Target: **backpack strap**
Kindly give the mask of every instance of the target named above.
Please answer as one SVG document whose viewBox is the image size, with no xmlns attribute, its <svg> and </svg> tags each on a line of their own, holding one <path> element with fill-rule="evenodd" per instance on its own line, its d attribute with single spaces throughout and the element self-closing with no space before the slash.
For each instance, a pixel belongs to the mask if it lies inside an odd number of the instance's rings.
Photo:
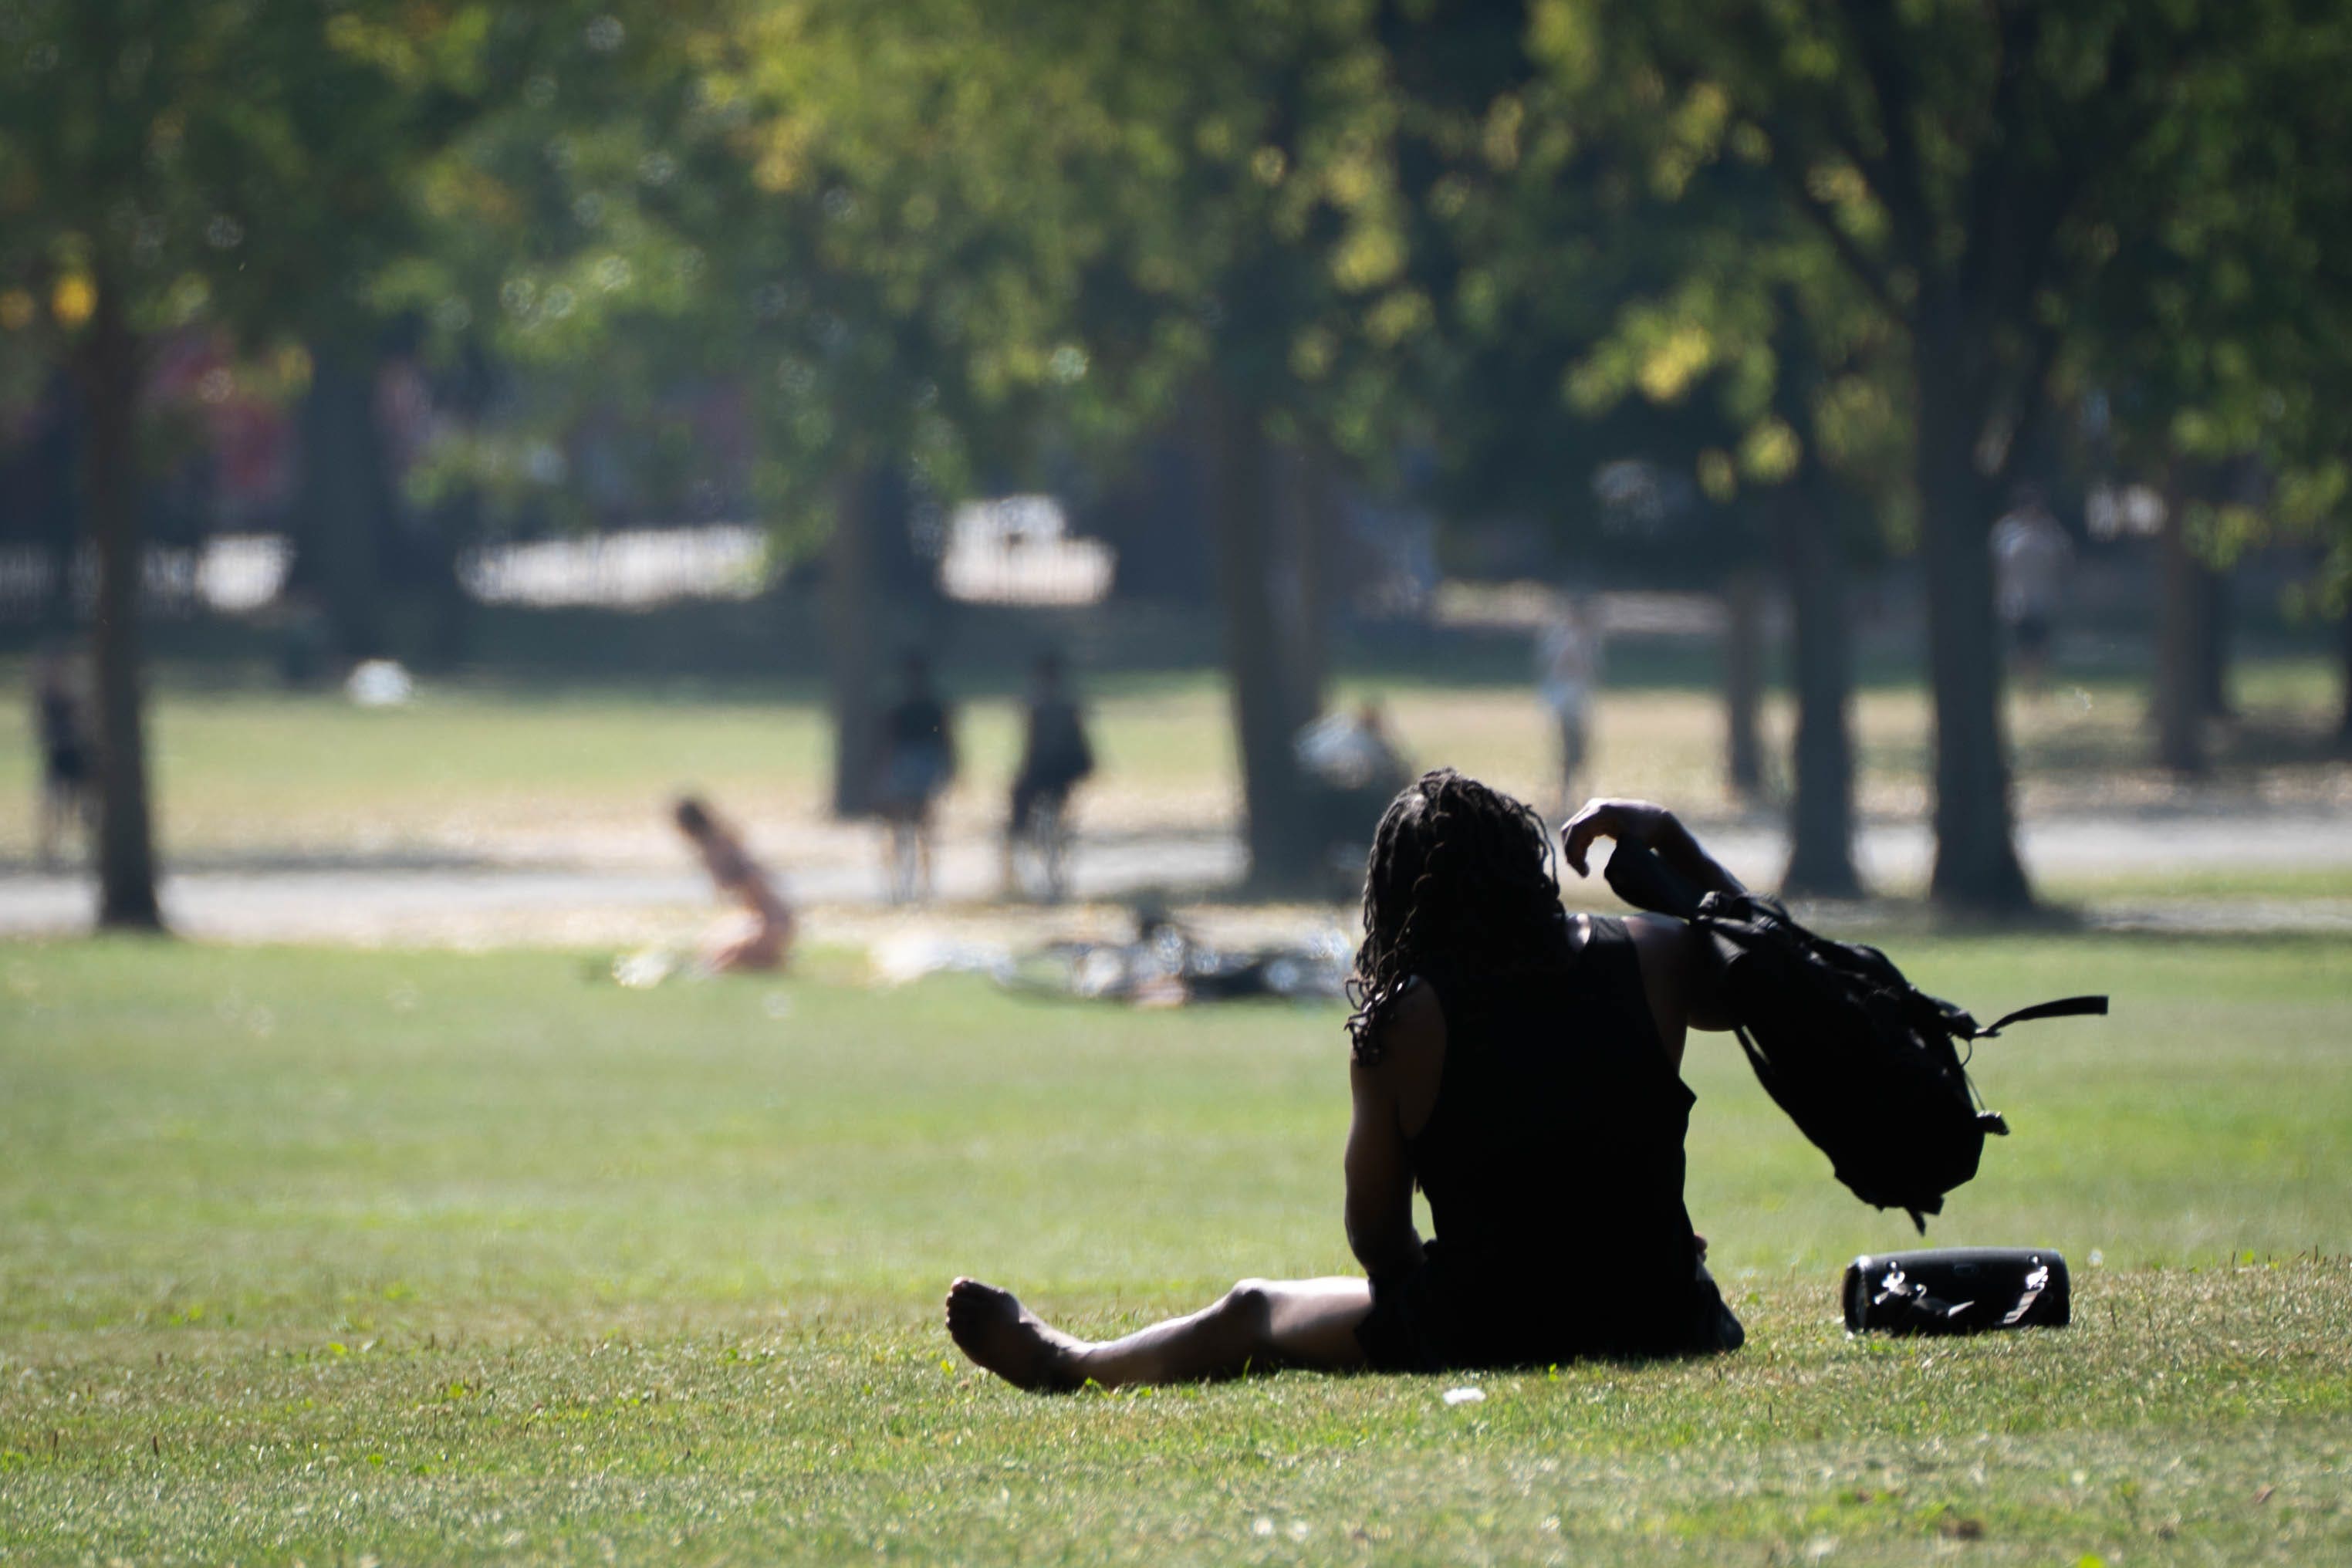
<svg viewBox="0 0 2352 1568">
<path fill-rule="evenodd" d="M 2024 1007 L 2005 1015 L 1991 1025 L 1976 1028 L 1969 1038 L 1993 1037 L 2012 1024 L 2064 1016 L 2106 1015 L 2109 1010 L 2109 999 L 2105 994 L 2063 998 Z"/>
</svg>

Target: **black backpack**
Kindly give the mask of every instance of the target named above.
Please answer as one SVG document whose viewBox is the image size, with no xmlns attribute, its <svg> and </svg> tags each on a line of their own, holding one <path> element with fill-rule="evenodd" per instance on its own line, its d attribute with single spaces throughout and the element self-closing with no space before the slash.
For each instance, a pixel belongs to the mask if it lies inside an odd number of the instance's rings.
<svg viewBox="0 0 2352 1568">
<path fill-rule="evenodd" d="M 1604 874 L 1621 898 L 1638 908 L 1685 920 L 1706 937 L 1743 1050 L 1765 1089 L 1832 1163 L 1836 1175 L 1861 1199 L 1881 1208 L 1904 1208 L 1923 1234 L 1926 1214 L 1940 1213 L 1945 1194 L 1976 1175 L 1986 1135 L 2010 1131 L 2000 1114 L 1981 1108 L 1955 1043 L 1992 1037 L 2012 1024 L 2042 1018 L 2107 1013 L 2105 995 L 2076 996 L 2021 1008 L 1983 1027 L 1960 1007 L 1919 992 L 1878 949 L 1824 939 L 1794 921 L 1776 900 L 1759 894 L 1698 893 L 1645 847 L 1619 844 Z"/>
</svg>

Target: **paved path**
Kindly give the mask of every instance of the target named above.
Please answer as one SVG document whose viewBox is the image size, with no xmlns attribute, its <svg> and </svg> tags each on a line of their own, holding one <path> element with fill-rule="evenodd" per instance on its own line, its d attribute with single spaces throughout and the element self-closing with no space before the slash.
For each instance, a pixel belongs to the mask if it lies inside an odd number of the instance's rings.
<svg viewBox="0 0 2352 1568">
<path fill-rule="evenodd" d="M 199 869 L 170 877 L 163 891 L 168 917 L 185 934 L 225 941 L 589 942 L 628 940 L 654 917 L 675 921 L 709 907 L 708 882 L 689 871 L 448 863 L 405 866 L 361 860 L 331 867 Z M 2117 813 L 2035 821 L 2024 826 L 2021 849 L 2036 877 L 2074 879 L 2238 868 L 2344 871 L 2343 896 L 2285 900 L 2127 900 L 2098 912 L 2100 923 L 2182 929 L 2352 930 L 2352 814 L 2217 812 Z M 1229 833 L 1081 840 L 1073 865 L 1078 900 L 1112 900 L 1152 889 L 1199 896 L 1234 880 L 1244 867 L 1241 846 Z M 0 878 L 0 937 L 86 930 L 94 908 L 89 884 L 79 878 L 21 874 Z M 1861 834 L 1857 857 L 1865 878 L 1879 887 L 1918 886 L 1932 861 L 1933 839 L 1925 824 L 1872 824 Z M 791 876 L 792 895 L 809 907 L 866 910 L 881 904 L 879 875 L 872 865 L 845 858 L 802 868 Z M 1769 886 L 1785 856 L 1785 837 L 1772 826 L 1725 824 L 1702 830 L 1709 846 L 1741 876 Z M 948 902 L 982 903 L 996 895 L 997 861 L 991 845 L 949 846 L 940 864 L 940 896 Z"/>
<path fill-rule="evenodd" d="M 415 941 L 438 934 L 467 940 L 521 942 L 536 928 L 549 943 L 632 940 L 642 933 L 645 916 L 707 912 L 713 903 L 709 879 L 696 871 L 451 862 L 421 864 L 349 862 L 314 868 L 279 865 L 264 869 L 208 868 L 170 875 L 160 890 L 167 919 L 184 935 L 236 942 Z M 1071 868 L 1077 900 L 1113 900 L 1152 889 L 1193 893 L 1234 882 L 1245 868 L 1241 844 L 1228 834 L 1152 837 L 1081 843 Z M 80 876 L 18 875 L 0 879 L 0 938 L 84 931 L 95 916 L 94 890 Z M 800 867 L 786 879 L 793 900 L 806 907 L 880 907 L 884 901 L 878 868 L 869 859 L 841 859 Z M 945 847 L 939 866 L 940 893 L 948 902 L 980 902 L 997 896 L 1001 864 L 992 845 Z"/>
</svg>

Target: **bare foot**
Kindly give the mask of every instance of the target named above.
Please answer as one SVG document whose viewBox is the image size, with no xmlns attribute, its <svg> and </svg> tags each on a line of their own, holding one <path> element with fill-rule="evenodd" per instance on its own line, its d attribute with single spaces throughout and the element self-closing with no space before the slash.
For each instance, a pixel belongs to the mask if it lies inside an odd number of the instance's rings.
<svg viewBox="0 0 2352 1568">
<path fill-rule="evenodd" d="M 1085 1381 L 1076 1362 L 1086 1344 L 1048 1326 L 1024 1309 L 1011 1293 L 965 1277 L 954 1280 L 946 1300 L 946 1321 L 951 1337 L 972 1362 L 1024 1389 L 1045 1392 L 1072 1390 Z"/>
</svg>

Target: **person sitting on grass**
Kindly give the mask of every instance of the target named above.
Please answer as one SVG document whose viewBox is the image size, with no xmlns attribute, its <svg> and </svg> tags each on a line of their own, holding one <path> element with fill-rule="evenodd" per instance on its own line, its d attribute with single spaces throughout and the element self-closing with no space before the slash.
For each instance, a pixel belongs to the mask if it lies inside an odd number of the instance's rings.
<svg viewBox="0 0 2352 1568">
<path fill-rule="evenodd" d="M 1543 824 L 1529 806 L 1445 768 L 1423 774 L 1388 806 L 1370 853 L 1364 894 L 1364 936 L 1350 984 L 1353 1116 L 1345 1152 L 1345 1220 L 1349 1245 L 1369 1278 L 1243 1281 L 1210 1307 L 1114 1341 L 1088 1343 L 1043 1323 L 1004 1289 L 959 1278 L 945 1301 L 948 1331 L 970 1359 L 1018 1386 L 1038 1390 L 1198 1380 L 1282 1367 L 1417 1372 L 1556 1363 L 1590 1356 L 1653 1357 L 1735 1350 L 1745 1335 L 1705 1271 L 1682 1194 L 1690 1092 L 1678 1077 L 1686 1027 L 1728 1027 L 1694 961 L 1696 941 L 1679 921 L 1564 913 Z M 1563 829 L 1565 858 L 1581 877 L 1596 838 L 1642 843 L 1701 886 L 1732 891 L 1739 886 L 1662 806 L 1609 799 L 1588 804 Z M 1412 1197 L 1416 1184 L 1429 1199 L 1434 1235 L 1425 1243 L 1414 1228 Z"/>
<path fill-rule="evenodd" d="M 700 799 L 688 795 L 675 802 L 674 817 L 677 826 L 694 847 L 721 894 L 736 900 L 742 907 L 717 922 L 700 948 L 697 967 L 708 973 L 781 970 L 786 965 L 796 927 L 794 914 L 774 887 L 767 872 L 751 856 L 737 833 L 717 817 Z"/>
</svg>

